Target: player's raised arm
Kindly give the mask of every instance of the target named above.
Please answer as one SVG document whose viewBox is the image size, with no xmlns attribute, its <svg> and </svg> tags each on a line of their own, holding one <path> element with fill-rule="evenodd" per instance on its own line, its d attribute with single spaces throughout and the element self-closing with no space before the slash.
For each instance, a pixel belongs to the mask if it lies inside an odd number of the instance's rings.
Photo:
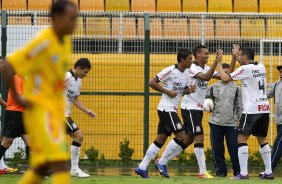
<svg viewBox="0 0 282 184">
<path fill-rule="evenodd" d="M 220 79 L 221 77 L 222 82 L 228 82 L 232 81 L 232 78 L 224 72 L 222 65 L 222 64 L 220 61 L 218 64 Z"/>
<path fill-rule="evenodd" d="M 157 91 L 168 95 L 169 97 L 174 98 L 177 94 L 177 92 L 173 90 L 168 90 L 164 88 L 159 84 L 160 80 L 159 81 L 158 77 L 153 78 L 149 83 L 149 86 L 153 89 Z"/>
<path fill-rule="evenodd" d="M 240 53 L 240 46 L 237 44 L 233 44 L 232 54 L 232 58 L 230 66 L 228 72 L 228 74 L 232 73 L 234 71 L 236 63 L 238 56 L 239 51 Z"/>
</svg>

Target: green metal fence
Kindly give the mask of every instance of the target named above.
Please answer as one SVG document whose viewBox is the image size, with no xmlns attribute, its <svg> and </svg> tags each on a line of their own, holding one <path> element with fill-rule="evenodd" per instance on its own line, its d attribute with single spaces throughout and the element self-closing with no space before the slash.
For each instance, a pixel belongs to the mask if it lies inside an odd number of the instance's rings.
<svg viewBox="0 0 282 184">
<path fill-rule="evenodd" d="M 210 51 L 210 63 L 215 59 L 214 52 L 219 45 L 225 52 L 223 60 L 227 63 L 231 61 L 231 48 L 233 43 L 252 46 L 256 52 L 256 59 L 260 60 L 260 39 L 270 39 L 270 42 L 265 42 L 261 57 L 267 68 L 268 80 L 273 82 L 278 79 L 278 73 L 272 71 L 271 67 L 280 64 L 281 46 L 282 31 L 281 14 L 218 14 L 196 13 L 145 13 L 123 12 L 80 12 L 77 28 L 73 37 L 73 48 L 72 59 L 69 67 L 71 68 L 76 60 L 81 57 L 88 57 L 91 61 L 93 67 L 86 79 L 84 79 L 80 98 L 84 104 L 97 113 L 97 118 L 93 121 L 77 109 L 73 108 L 73 118 L 82 130 L 85 137 L 82 147 L 82 158 L 86 158 L 84 151 L 92 146 L 100 151 L 100 155 L 104 154 L 107 160 L 119 160 L 119 143 L 126 138 L 130 141 L 130 147 L 134 148 L 133 160 L 141 160 L 148 146 L 155 138 L 158 121 L 156 108 L 161 95 L 150 89 L 148 85 L 149 79 L 156 75 L 161 69 L 176 62 L 176 53 L 181 48 L 189 48 L 191 51 L 196 44 L 206 44 Z M 18 47 L 24 45 L 38 31 L 50 25 L 50 19 L 47 12 L 1 11 L 1 51 L 3 58 Z M 208 122 L 209 114 L 205 113 L 203 122 L 205 134 L 205 147 L 210 148 Z M 269 132 L 269 142 L 273 143 L 276 134 L 273 116 Z M 258 146 L 253 137 L 250 141 L 250 151 L 258 151 Z M 22 146 L 22 142 L 18 142 L 7 154 L 6 157 L 12 157 L 12 153 L 18 146 Z M 1 82 L 1 89 L 2 95 L 6 93 L 5 85 Z M 1 124 L 3 126 L 3 107 L 2 109 Z M 193 152 L 193 148 L 188 148 L 187 152 Z M 211 80 L 210 85 L 216 81 Z M 273 43 L 271 39 L 277 40 Z"/>
</svg>

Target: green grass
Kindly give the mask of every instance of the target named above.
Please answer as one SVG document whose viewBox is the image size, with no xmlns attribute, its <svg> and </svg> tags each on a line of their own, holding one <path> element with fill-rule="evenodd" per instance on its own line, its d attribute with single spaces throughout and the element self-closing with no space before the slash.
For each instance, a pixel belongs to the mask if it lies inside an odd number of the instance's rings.
<svg viewBox="0 0 282 184">
<path fill-rule="evenodd" d="M 239 184 L 245 184 L 264 183 L 279 184 L 282 182 L 282 178 L 277 178 L 274 180 L 260 180 L 256 177 L 252 177 L 248 180 L 239 180 L 241 181 L 230 180 L 230 178 L 222 178 L 208 179 L 210 180 L 204 179 L 199 179 L 194 176 L 176 176 L 169 179 L 164 179 L 160 177 L 155 176 L 151 177 L 148 179 L 143 179 L 139 177 L 135 176 L 92 176 L 89 178 L 82 179 L 78 178 L 73 178 L 72 180 L 72 184 L 196 184 L 202 183 L 205 184 L 216 184 L 220 183 L 224 184 L 226 183 L 230 184 L 234 183 Z M 14 175 L 10 174 L 12 175 L 0 175 L 0 183 L 13 184 L 17 182 L 20 179 L 21 175 Z M 43 183 L 46 184 L 51 184 L 50 179 L 48 179 Z"/>
</svg>

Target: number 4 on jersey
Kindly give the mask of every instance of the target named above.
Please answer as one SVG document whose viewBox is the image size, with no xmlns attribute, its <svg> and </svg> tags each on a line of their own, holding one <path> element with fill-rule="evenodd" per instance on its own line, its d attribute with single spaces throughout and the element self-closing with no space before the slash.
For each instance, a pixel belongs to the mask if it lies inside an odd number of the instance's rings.
<svg viewBox="0 0 282 184">
<path fill-rule="evenodd" d="M 263 94 L 265 94 L 265 80 L 263 79 L 258 82 L 259 90 L 263 90 Z"/>
</svg>

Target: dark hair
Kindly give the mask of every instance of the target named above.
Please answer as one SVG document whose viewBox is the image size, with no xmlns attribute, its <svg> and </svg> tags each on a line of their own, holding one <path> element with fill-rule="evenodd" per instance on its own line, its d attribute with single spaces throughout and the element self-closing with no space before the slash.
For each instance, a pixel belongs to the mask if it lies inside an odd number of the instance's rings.
<svg viewBox="0 0 282 184">
<path fill-rule="evenodd" d="M 230 65 L 226 63 L 222 63 L 222 65 L 223 69 L 231 67 L 230 66 Z"/>
<path fill-rule="evenodd" d="M 85 68 L 90 69 L 91 69 L 91 64 L 88 58 L 81 58 L 77 60 L 74 66 L 75 70 L 78 66 L 79 67 L 82 69 L 87 69 Z"/>
<path fill-rule="evenodd" d="M 201 52 L 202 49 L 208 49 L 207 46 L 203 45 L 197 45 L 193 50 L 193 55 L 196 59 L 196 54 Z"/>
<path fill-rule="evenodd" d="M 253 49 L 249 47 L 244 47 L 240 48 L 240 49 L 242 53 L 242 55 L 246 55 L 247 58 L 251 60 L 255 60 L 254 59 L 255 54 Z"/>
<path fill-rule="evenodd" d="M 51 18 L 52 17 L 54 17 L 56 15 L 63 15 L 65 12 L 67 6 L 72 6 L 76 8 L 76 6 L 72 1 L 68 0 L 55 0 L 53 4 L 50 9 Z"/>
<path fill-rule="evenodd" d="M 185 59 L 190 55 L 193 53 L 189 50 L 187 49 L 180 49 L 177 55 L 177 60 L 179 64 L 181 61 L 181 59 Z"/>
</svg>

